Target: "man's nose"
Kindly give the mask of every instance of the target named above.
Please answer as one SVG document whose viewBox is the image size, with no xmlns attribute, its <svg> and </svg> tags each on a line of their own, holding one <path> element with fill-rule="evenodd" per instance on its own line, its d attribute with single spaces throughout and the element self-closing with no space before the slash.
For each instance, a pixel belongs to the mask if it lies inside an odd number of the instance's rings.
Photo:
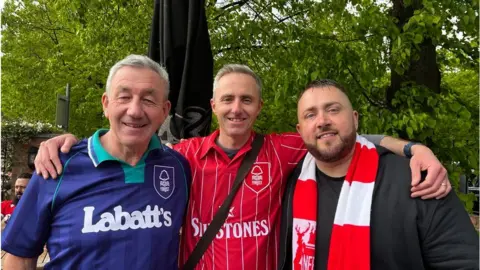
<svg viewBox="0 0 480 270">
<path fill-rule="evenodd" d="M 325 112 L 320 112 L 318 115 L 317 119 L 316 117 L 316 126 L 321 129 L 326 127 L 330 125 L 331 125 L 331 121 L 328 115 L 329 114 Z"/>
<path fill-rule="evenodd" d="M 242 104 L 240 100 L 235 100 L 232 104 L 232 109 L 231 109 L 233 113 L 237 113 L 241 111 Z"/>
<path fill-rule="evenodd" d="M 143 107 L 140 99 L 133 99 L 130 103 L 127 110 L 127 115 L 133 118 L 141 118 L 143 114 Z"/>
</svg>

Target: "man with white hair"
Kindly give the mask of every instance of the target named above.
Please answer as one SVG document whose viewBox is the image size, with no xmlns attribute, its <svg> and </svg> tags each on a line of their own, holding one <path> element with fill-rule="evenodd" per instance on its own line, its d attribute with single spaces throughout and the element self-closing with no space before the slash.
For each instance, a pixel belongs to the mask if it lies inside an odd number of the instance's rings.
<svg viewBox="0 0 480 270">
<path fill-rule="evenodd" d="M 104 114 L 109 119 L 110 129 L 100 129 L 89 138 L 81 141 L 67 154 L 61 154 L 60 158 L 65 167 L 58 181 L 45 181 L 38 174 L 34 175 L 29 186 L 12 217 L 2 238 L 2 248 L 9 253 L 5 261 L 4 269 L 30 269 L 36 266 L 36 257 L 42 253 L 46 242 L 51 261 L 44 267 L 56 269 L 177 269 L 177 260 L 180 230 L 188 197 L 188 189 L 190 181 L 190 168 L 188 162 L 178 153 L 162 145 L 155 133 L 168 115 L 170 108 L 168 97 L 168 75 L 165 69 L 147 57 L 138 55 L 131 55 L 116 63 L 110 70 L 102 100 Z"/>
</svg>

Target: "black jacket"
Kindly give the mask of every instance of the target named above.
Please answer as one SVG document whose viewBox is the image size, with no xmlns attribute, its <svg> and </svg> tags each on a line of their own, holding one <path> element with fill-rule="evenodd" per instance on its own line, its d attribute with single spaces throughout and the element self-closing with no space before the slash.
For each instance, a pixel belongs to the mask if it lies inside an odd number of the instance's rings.
<svg viewBox="0 0 480 270">
<path fill-rule="evenodd" d="M 479 269 L 479 237 L 472 224 L 462 204 L 454 192 L 450 192 L 444 199 L 436 200 L 411 199 L 410 194 L 411 172 L 408 159 L 393 154 L 384 148 L 377 146 L 377 150 L 380 156 L 379 165 L 373 196 L 371 222 L 371 270 L 398 269 Z M 292 206 L 293 190 L 301 169 L 303 160 L 289 178 L 283 200 L 282 213 L 279 261 L 279 269 L 291 269 L 292 253 L 291 241 L 292 225 Z"/>
</svg>

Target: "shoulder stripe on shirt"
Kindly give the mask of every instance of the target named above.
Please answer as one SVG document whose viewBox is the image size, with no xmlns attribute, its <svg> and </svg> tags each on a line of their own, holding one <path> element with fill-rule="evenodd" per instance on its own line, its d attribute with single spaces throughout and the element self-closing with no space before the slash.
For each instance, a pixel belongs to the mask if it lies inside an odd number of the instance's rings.
<svg viewBox="0 0 480 270">
<path fill-rule="evenodd" d="M 281 144 L 281 146 L 287 148 L 295 150 L 305 150 L 306 152 L 306 148 L 301 148 L 293 147 L 283 144 Z"/>
<path fill-rule="evenodd" d="M 77 155 L 82 152 L 78 152 L 75 154 L 66 161 L 63 169 L 63 173 L 61 175 L 56 187 L 52 200 L 51 207 L 51 211 L 53 211 L 54 207 L 55 200 L 57 195 L 65 173 L 68 165 L 70 161 L 71 160 Z M 53 181 L 51 180 L 45 180 L 48 181 Z"/>
<path fill-rule="evenodd" d="M 88 140 L 87 146 L 88 154 L 95 167 L 99 166 L 98 165 L 98 164 L 95 158 L 94 158 L 92 150 L 93 146 L 93 142 L 92 140 L 93 136 L 91 137 L 89 137 Z"/>
</svg>

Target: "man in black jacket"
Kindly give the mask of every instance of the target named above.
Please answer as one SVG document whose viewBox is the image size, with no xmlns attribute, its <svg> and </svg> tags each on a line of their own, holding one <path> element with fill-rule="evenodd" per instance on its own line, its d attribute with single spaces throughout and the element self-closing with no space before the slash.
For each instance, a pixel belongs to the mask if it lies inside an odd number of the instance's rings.
<svg viewBox="0 0 480 270">
<path fill-rule="evenodd" d="M 297 129 L 308 148 L 314 169 L 311 174 L 305 174 L 308 160 L 302 161 L 290 177 L 284 197 L 281 232 L 280 269 L 324 269 L 333 270 L 374 269 L 479 269 L 479 238 L 462 204 L 454 192 L 439 200 L 423 200 L 410 197 L 410 182 L 411 174 L 408 160 L 392 153 L 382 147 L 375 145 L 356 135 L 358 124 L 358 113 L 354 111 L 343 87 L 331 80 L 318 80 L 309 84 L 301 94 L 298 104 L 298 120 Z M 299 188 L 307 182 L 314 184 L 305 189 Z M 368 170 L 373 171 L 370 181 Z M 362 164 L 355 168 L 350 164 Z M 362 150 L 368 154 L 359 155 Z"/>
</svg>

